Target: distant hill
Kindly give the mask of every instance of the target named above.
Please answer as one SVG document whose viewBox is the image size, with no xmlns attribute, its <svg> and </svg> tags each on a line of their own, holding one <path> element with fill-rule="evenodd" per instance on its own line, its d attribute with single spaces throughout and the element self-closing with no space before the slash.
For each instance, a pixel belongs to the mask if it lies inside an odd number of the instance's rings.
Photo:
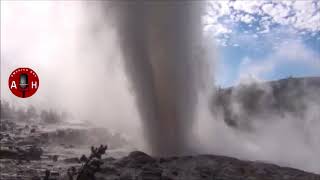
<svg viewBox="0 0 320 180">
<path fill-rule="evenodd" d="M 242 84 L 234 87 L 223 89 L 218 89 L 213 98 L 211 105 L 212 105 L 211 110 L 216 113 L 218 112 L 222 113 L 225 122 L 230 126 L 237 128 L 248 130 L 252 130 L 252 124 L 254 121 L 261 120 L 271 121 L 276 119 L 283 118 L 294 117 L 291 119 L 297 119 L 304 120 L 312 118 L 318 118 L 320 117 L 310 117 L 309 115 L 315 112 L 319 114 L 320 108 L 320 77 L 307 77 L 305 78 L 290 78 L 267 82 L 260 83 Z"/>
</svg>

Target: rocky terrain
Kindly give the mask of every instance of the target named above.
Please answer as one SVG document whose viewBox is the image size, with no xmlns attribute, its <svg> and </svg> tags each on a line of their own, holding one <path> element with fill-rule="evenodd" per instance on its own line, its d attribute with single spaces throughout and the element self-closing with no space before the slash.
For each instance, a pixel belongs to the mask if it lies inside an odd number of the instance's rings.
<svg viewBox="0 0 320 180">
<path fill-rule="evenodd" d="M 304 172 L 296 169 L 281 167 L 275 165 L 258 162 L 243 161 L 233 158 L 220 156 L 210 155 L 186 156 L 180 157 L 158 158 L 154 158 L 142 152 L 136 151 L 131 153 L 127 156 L 121 159 L 113 159 L 111 158 L 103 160 L 100 172 L 96 173 L 97 179 L 106 180 L 167 180 L 250 180 L 316 180 L 320 180 L 320 175 Z"/>
<path fill-rule="evenodd" d="M 251 179 L 264 180 L 275 179 L 279 180 L 283 179 L 292 180 L 320 180 L 320 175 L 314 174 L 291 168 L 281 167 L 274 165 L 261 162 L 244 161 L 229 157 L 210 155 L 202 155 L 175 157 L 152 157 L 140 151 L 127 152 L 118 157 L 111 145 L 100 152 L 99 148 L 91 147 L 91 156 L 90 150 L 87 146 L 83 147 L 80 142 L 82 136 L 88 136 L 88 130 L 74 130 L 70 128 L 64 130 L 47 131 L 41 130 L 41 126 L 16 124 L 10 121 L 2 120 L 1 125 L 0 142 L 1 146 L 0 153 L 0 180 L 43 180 L 47 179 L 56 180 L 125 180 L 214 180 L 244 180 Z M 79 139 L 72 142 L 72 138 Z M 84 142 L 89 139 L 83 138 Z M 109 136 L 109 140 L 114 139 Z M 99 141 L 92 141 L 96 143 Z"/>
<path fill-rule="evenodd" d="M 109 142 L 111 145 L 108 152 L 114 157 L 119 157 L 124 156 L 124 152 L 121 151 L 121 147 L 129 143 L 117 133 L 111 134 L 108 130 L 100 128 L 84 129 L 73 128 L 53 129 L 49 130 L 40 125 L 32 125 L 32 123 L 15 122 L 14 119 L 2 119 L 0 129 L 0 180 L 16 180 L 43 179 L 45 175 L 46 171 L 50 171 L 50 177 L 54 179 L 61 178 L 71 167 L 78 168 L 82 166 L 80 158 L 83 154 L 87 154 L 90 150 L 88 144 L 97 144 L 101 142 Z M 103 136 L 98 134 L 104 132 Z M 93 137 L 101 137 L 99 138 L 91 138 Z"/>
</svg>

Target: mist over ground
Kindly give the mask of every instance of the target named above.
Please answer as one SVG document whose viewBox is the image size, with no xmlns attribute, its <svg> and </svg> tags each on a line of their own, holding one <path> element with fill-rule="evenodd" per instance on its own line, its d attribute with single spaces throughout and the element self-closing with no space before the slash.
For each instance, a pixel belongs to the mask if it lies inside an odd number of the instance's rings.
<svg viewBox="0 0 320 180">
<path fill-rule="evenodd" d="M 40 78 L 40 87 L 36 95 L 27 99 L 17 99 L 6 86 L 1 86 L 1 98 L 6 99 L 16 107 L 32 105 L 39 109 L 53 109 L 59 111 L 66 111 L 72 113 L 75 120 L 79 120 L 98 123 L 104 126 L 127 132 L 128 129 L 140 129 L 140 123 L 133 100 L 123 68 L 119 46 L 116 40 L 115 28 L 109 24 L 108 18 L 104 16 L 103 12 L 95 10 L 96 6 L 93 4 L 89 5 L 82 2 L 26 2 L 22 1 L 10 2 L 1 2 L 1 82 L 6 85 L 8 75 L 17 67 L 29 67 L 35 70 Z M 101 18 L 105 18 L 105 23 L 101 23 Z M 140 132 L 135 130 L 131 133 Z"/>
<path fill-rule="evenodd" d="M 141 114 L 141 106 L 147 106 L 150 100 L 144 92 L 148 93 L 153 80 L 148 79 L 147 86 L 141 77 L 150 78 L 151 72 L 146 72 L 143 66 L 149 61 L 157 66 L 167 65 L 169 67 L 160 67 L 157 81 L 174 85 L 181 82 L 180 75 L 190 74 L 191 81 L 176 87 L 164 86 L 165 92 L 175 90 L 176 95 L 186 92 L 180 96 L 184 100 L 167 97 L 171 106 L 167 106 L 166 102 L 161 105 L 171 111 L 180 102 L 184 108 L 179 111 L 181 118 L 177 123 L 184 130 L 167 148 L 182 147 L 171 144 L 181 141 L 191 146 L 189 153 L 206 153 L 233 156 L 244 159 L 265 161 L 319 173 L 320 134 L 319 93 L 308 84 L 299 84 L 299 92 L 306 94 L 297 101 L 290 101 L 293 105 L 292 112 L 286 110 L 279 114 L 275 113 L 273 101 L 275 95 L 273 91 L 274 87 L 269 84 L 248 85 L 248 90 L 239 86 L 226 95 L 228 101 L 224 107 L 220 103 L 212 105 L 212 99 L 215 98 L 212 75 L 218 52 L 212 42 L 207 66 L 209 72 L 202 73 L 207 77 L 196 78 L 199 72 L 189 73 L 193 70 L 198 71 L 203 69 L 183 64 L 193 62 L 190 51 L 183 51 L 181 55 L 160 54 L 174 49 L 171 44 L 183 49 L 193 49 L 187 44 L 178 44 L 192 42 L 202 44 L 198 46 L 200 53 L 208 50 L 207 41 L 211 42 L 210 38 L 202 40 L 200 17 L 191 20 L 191 24 L 174 24 L 166 30 L 168 34 L 155 30 L 149 30 L 151 41 L 164 41 L 160 49 L 157 44 L 148 43 L 142 47 L 138 46 L 147 28 L 147 23 L 165 23 L 168 15 L 184 17 L 172 18 L 172 22 L 183 19 L 186 14 L 194 15 L 194 4 L 182 6 L 177 3 L 171 7 L 177 7 L 177 12 L 162 5 L 151 5 L 155 10 L 145 22 L 133 22 L 145 16 L 139 13 L 150 13 L 137 4 L 131 10 L 123 14 L 121 8 L 127 9 L 123 4 L 119 11 L 119 4 L 106 3 L 102 6 L 97 2 L 50 2 L 1 1 L 1 84 L 6 84 L 8 75 L 17 67 L 29 67 L 35 70 L 40 78 L 40 86 L 36 95 L 27 99 L 18 99 L 12 95 L 6 85 L 1 85 L 1 99 L 7 99 L 13 106 L 24 107 L 32 105 L 39 109 L 57 109 L 70 112 L 75 116 L 74 120 L 82 120 L 124 132 L 135 138 L 138 149 L 150 151 L 150 141 L 157 138 L 146 137 L 146 132 L 156 130 L 158 125 L 145 125 L 149 122 Z M 205 79 L 207 81 L 201 91 L 193 84 Z M 296 99 L 296 91 L 288 91 L 291 95 L 284 92 L 282 96 Z M 195 116 L 188 123 L 183 125 L 183 116 Z M 196 41 L 183 39 L 196 32 Z M 139 59 L 147 54 L 151 53 L 154 60 Z M 128 57 L 136 53 L 140 64 Z M 183 139 L 185 131 L 192 134 L 193 138 Z M 173 34 L 179 34 L 178 39 L 164 38 Z M 166 151 L 167 143 L 159 140 L 161 147 Z M 190 96 L 183 87 L 191 88 L 190 93 L 198 93 Z M 125 48 L 135 48 L 127 53 L 123 53 Z M 236 121 L 237 125 L 227 122 L 230 118 Z M 137 72 L 127 72 L 131 68 L 136 68 Z M 251 93 L 259 92 L 256 99 Z M 122 42 L 130 39 L 125 47 Z M 160 62 L 158 55 L 166 60 Z M 256 100 L 253 107 L 249 101 Z M 195 10 L 198 17 L 201 9 Z M 137 83 L 138 87 L 132 86 L 132 82 Z M 186 13 L 184 8 L 193 10 Z M 147 51 L 139 54 L 136 50 Z M 132 26 L 136 27 L 135 31 L 131 32 Z M 291 85 L 289 89 L 293 89 L 297 86 Z M 165 118 L 157 121 L 164 121 L 169 119 Z M 302 114 L 297 116 L 302 108 Z M 182 68 L 181 72 L 174 74 Z M 145 131 L 145 127 L 151 127 Z M 177 150 L 178 154 L 183 151 Z M 139 75 L 133 73 L 144 73 Z"/>
</svg>

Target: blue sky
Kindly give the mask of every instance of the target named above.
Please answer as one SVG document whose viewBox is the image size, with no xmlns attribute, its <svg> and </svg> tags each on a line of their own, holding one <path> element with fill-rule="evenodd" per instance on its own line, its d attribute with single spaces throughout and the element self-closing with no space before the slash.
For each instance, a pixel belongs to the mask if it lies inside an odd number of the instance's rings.
<svg viewBox="0 0 320 180">
<path fill-rule="evenodd" d="M 207 15 L 204 17 L 205 29 L 206 35 L 214 37 L 216 46 L 219 50 L 218 61 L 216 65 L 216 84 L 225 87 L 234 85 L 241 82 L 273 80 L 284 78 L 291 76 L 295 77 L 308 76 L 320 76 L 320 1 L 303 1 L 213 1 L 208 3 Z"/>
</svg>

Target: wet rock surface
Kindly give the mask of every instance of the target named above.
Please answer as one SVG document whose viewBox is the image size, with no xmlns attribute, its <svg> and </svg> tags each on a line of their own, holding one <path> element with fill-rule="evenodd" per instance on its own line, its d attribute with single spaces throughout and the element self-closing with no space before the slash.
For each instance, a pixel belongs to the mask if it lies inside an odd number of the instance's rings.
<svg viewBox="0 0 320 180">
<path fill-rule="evenodd" d="M 122 179 L 145 180 L 223 180 L 275 180 L 295 180 L 320 180 L 320 175 L 310 173 L 291 168 L 281 167 L 274 165 L 260 162 L 244 161 L 229 157 L 210 155 L 186 156 L 182 157 L 160 158 L 154 158 L 142 152 L 135 151 L 131 153 L 126 157 L 116 160 L 103 160 L 104 163 L 101 166 L 101 171 L 95 174 L 97 178 L 107 180 L 112 179 L 117 180 Z"/>
</svg>

